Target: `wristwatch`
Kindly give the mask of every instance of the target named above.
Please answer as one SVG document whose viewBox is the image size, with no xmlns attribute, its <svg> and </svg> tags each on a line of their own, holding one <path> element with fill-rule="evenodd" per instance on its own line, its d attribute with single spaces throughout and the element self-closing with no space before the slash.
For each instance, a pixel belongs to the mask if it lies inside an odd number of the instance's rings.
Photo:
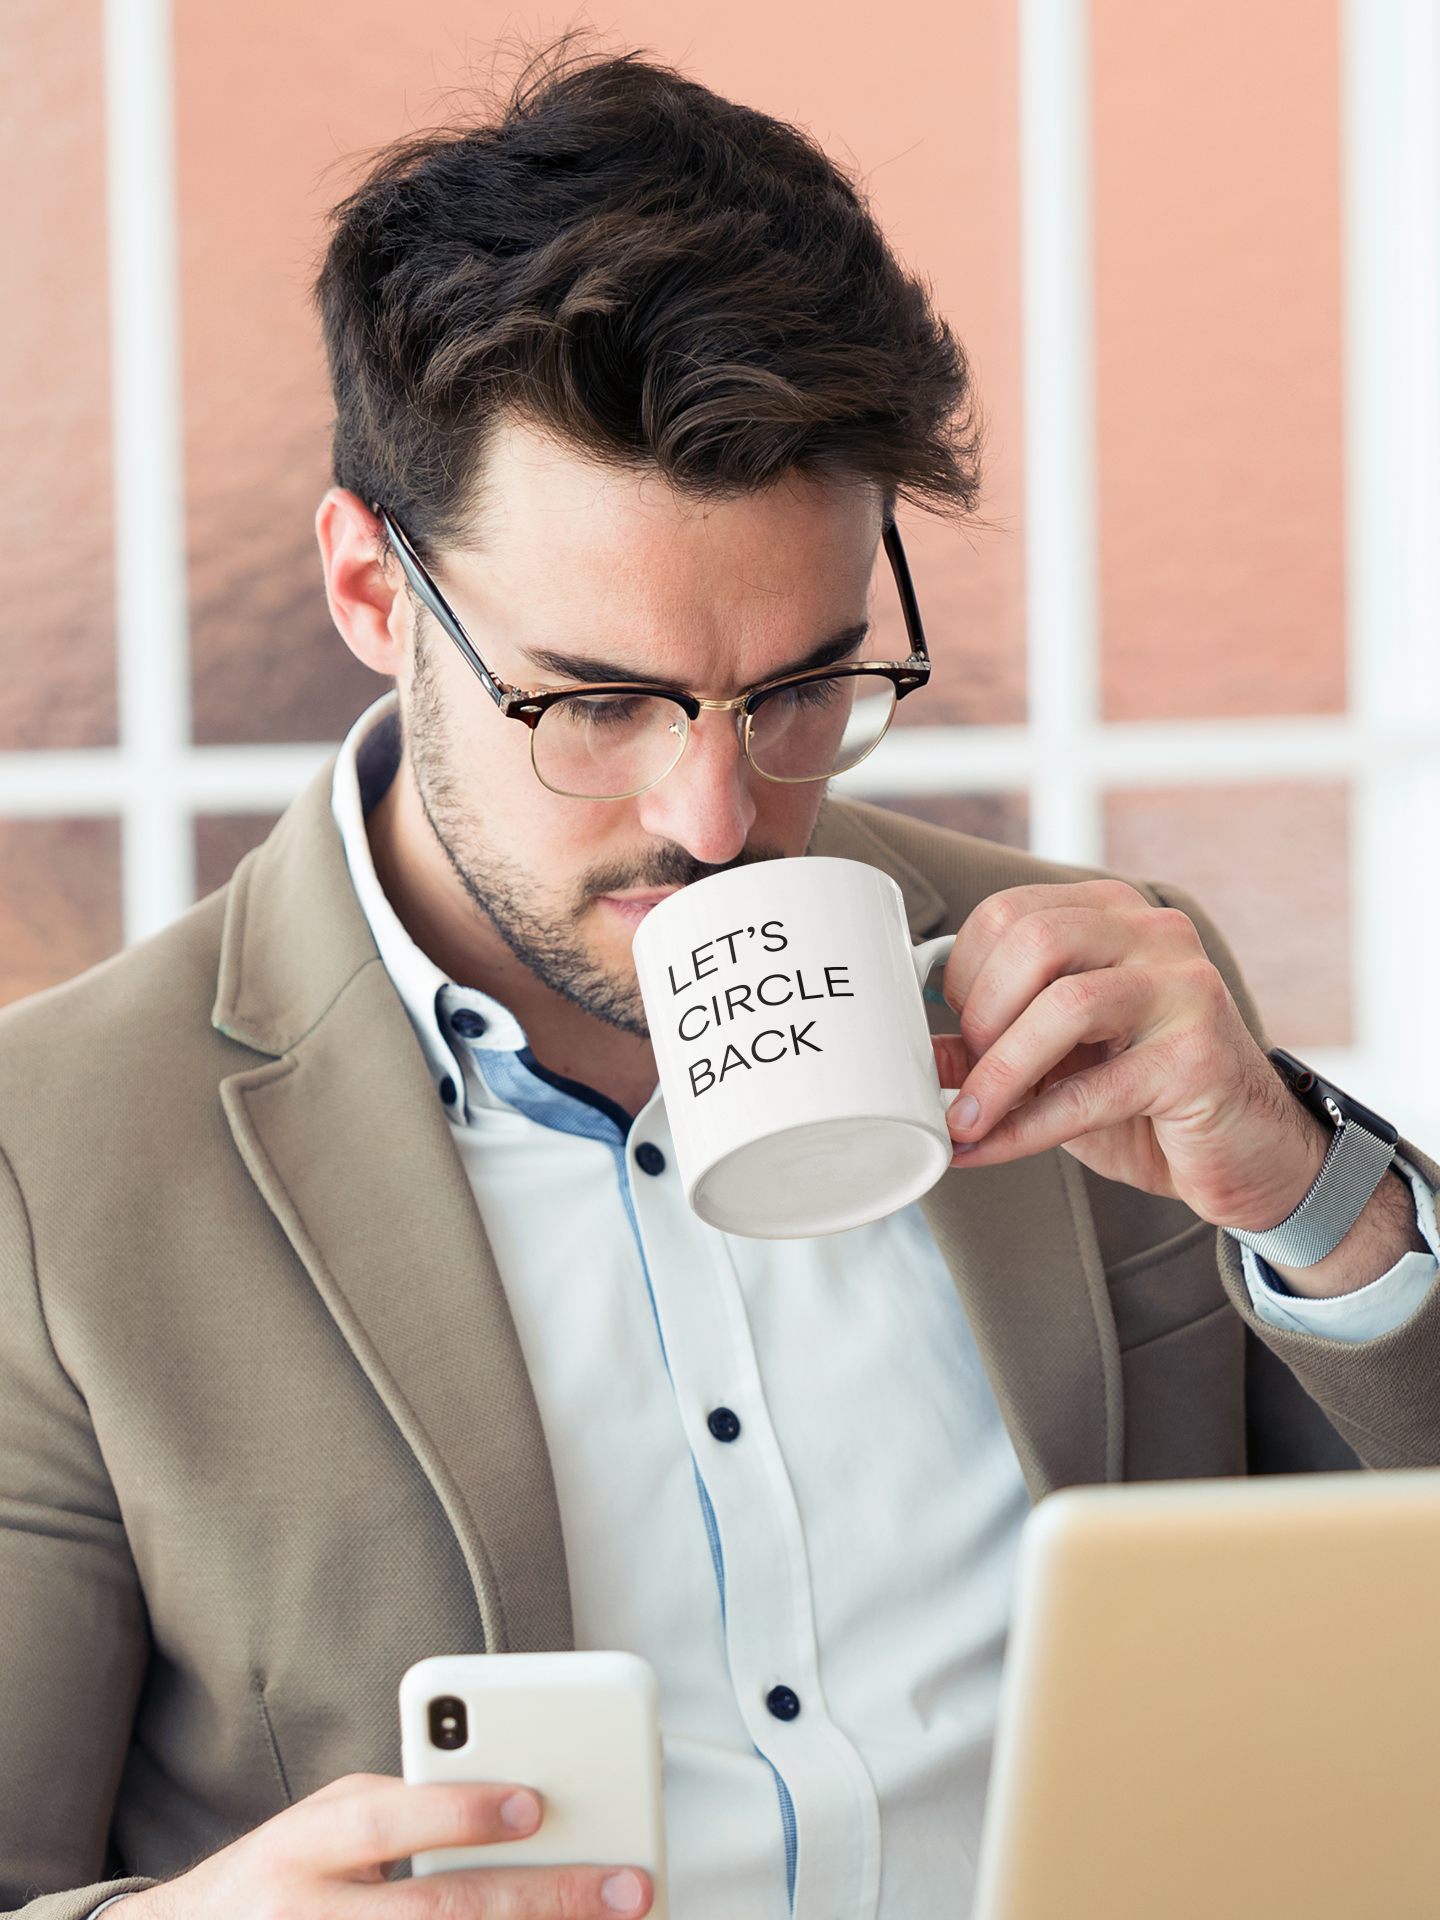
<svg viewBox="0 0 1440 1920">
<path fill-rule="evenodd" d="M 1225 1228 L 1229 1236 L 1270 1263 L 1299 1268 L 1314 1266 L 1332 1252 L 1356 1221 L 1394 1160 L 1399 1136 L 1395 1128 L 1283 1049 L 1275 1048 L 1267 1054 L 1280 1077 L 1299 1101 L 1336 1130 L 1319 1176 L 1295 1210 L 1275 1227 L 1261 1233 Z"/>
</svg>

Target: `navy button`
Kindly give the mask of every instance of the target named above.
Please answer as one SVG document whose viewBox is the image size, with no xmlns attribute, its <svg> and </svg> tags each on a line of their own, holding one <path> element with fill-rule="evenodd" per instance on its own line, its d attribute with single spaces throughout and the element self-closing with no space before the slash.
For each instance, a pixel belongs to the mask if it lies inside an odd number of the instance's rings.
<svg viewBox="0 0 1440 1920">
<path fill-rule="evenodd" d="M 770 1713 L 776 1718 L 783 1721 L 793 1721 L 801 1712 L 801 1704 L 798 1695 L 786 1685 L 777 1685 L 766 1695 L 766 1705 Z"/>
<path fill-rule="evenodd" d="M 453 1079 L 448 1075 L 442 1079 L 439 1088 L 439 1093 L 443 1103 L 447 1105 L 454 1105 L 456 1098 L 456 1089 Z"/>
<path fill-rule="evenodd" d="M 643 1171 L 652 1176 L 657 1176 L 665 1170 L 666 1162 L 662 1151 L 652 1143 L 646 1142 L 637 1147 L 635 1155 L 636 1162 Z"/>
<path fill-rule="evenodd" d="M 726 1443 L 733 1442 L 741 1433 L 741 1423 L 737 1415 L 730 1409 L 722 1406 L 715 1409 L 708 1415 L 707 1424 L 710 1432 L 716 1440 Z"/>
<path fill-rule="evenodd" d="M 450 1016 L 450 1025 L 455 1032 L 465 1039 L 477 1039 L 485 1034 L 488 1022 L 479 1013 L 467 1008 L 460 1008 Z"/>
</svg>

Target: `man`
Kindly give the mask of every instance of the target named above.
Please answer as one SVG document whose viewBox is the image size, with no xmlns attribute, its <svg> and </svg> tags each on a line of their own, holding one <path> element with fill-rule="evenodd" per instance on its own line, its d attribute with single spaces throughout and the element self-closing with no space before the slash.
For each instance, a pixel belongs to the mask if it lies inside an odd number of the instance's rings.
<svg viewBox="0 0 1440 1920">
<path fill-rule="evenodd" d="M 635 1870 L 497 1871 L 388 1883 L 414 1849 L 513 1838 L 543 1818 L 524 1785 L 447 1790 L 396 1783 L 395 1684 L 410 1662 L 438 1653 L 616 1645 L 649 1657 L 662 1680 L 673 1910 L 678 1916 L 927 1916 L 967 1909 L 1017 1535 L 1031 1499 L 1064 1482 L 1437 1459 L 1434 1166 L 1387 1148 L 1320 1258 L 1286 1262 L 1288 1216 L 1331 1219 L 1332 1131 L 1292 1094 L 1258 1046 L 1254 1011 L 1214 931 L 1174 891 L 1074 873 L 825 796 L 829 764 L 777 783 L 747 753 L 744 694 L 871 655 L 866 595 L 895 497 L 963 508 L 977 485 L 964 359 L 847 184 L 800 135 L 636 60 L 554 67 L 491 125 L 419 140 L 385 158 L 340 213 L 319 289 L 337 401 L 335 480 L 317 519 L 331 609 L 347 644 L 397 685 L 229 886 L 156 941 L 5 1017 L 0 1210 L 5 1708 L 0 1754 L 3 1886 L 32 1920 L 76 1920 L 121 1897 L 129 1920 L 642 1914 L 652 1890 Z M 828 1241 L 744 1242 L 705 1229 L 680 1196 L 628 949 L 638 920 L 673 888 L 735 863 L 810 850 L 875 863 L 899 880 L 916 938 L 958 928 L 940 1050 L 957 1163 L 923 1205 Z M 637 778 L 620 749 L 668 701 L 671 746 Z M 513 690 L 576 688 L 532 726 Z M 561 741 L 583 739 L 593 775 L 559 779 Z"/>
</svg>

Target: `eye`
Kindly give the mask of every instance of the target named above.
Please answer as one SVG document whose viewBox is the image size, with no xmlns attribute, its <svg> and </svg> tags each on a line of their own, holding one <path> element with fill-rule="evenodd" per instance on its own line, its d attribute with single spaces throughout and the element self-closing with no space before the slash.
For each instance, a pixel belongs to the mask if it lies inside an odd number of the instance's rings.
<svg viewBox="0 0 1440 1920">
<path fill-rule="evenodd" d="M 644 724 L 655 703 L 645 695 L 602 693 L 575 695 L 555 704 L 550 711 L 562 716 L 573 724 L 603 728 L 621 728 Z"/>
<path fill-rule="evenodd" d="M 778 712 L 786 710 L 822 710 L 833 705 L 851 690 L 852 682 L 847 678 L 841 679 L 822 679 L 781 689 L 767 698 L 760 711 L 770 708 Z"/>
<path fill-rule="evenodd" d="M 795 690 L 798 704 L 819 707 L 832 705 L 851 690 L 852 684 L 848 679 L 828 679 L 804 684 Z"/>
</svg>

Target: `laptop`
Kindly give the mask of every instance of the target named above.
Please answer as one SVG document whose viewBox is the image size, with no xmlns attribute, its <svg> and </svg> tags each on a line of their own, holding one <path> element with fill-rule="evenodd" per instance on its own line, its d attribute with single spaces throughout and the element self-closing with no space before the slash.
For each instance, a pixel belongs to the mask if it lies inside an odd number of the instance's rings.
<svg viewBox="0 0 1440 1920">
<path fill-rule="evenodd" d="M 972 1920 L 1419 1920 L 1440 1917 L 1440 1470 L 1138 1485 L 1065 1491 L 1044 1501 L 1026 1524 Z"/>
</svg>

